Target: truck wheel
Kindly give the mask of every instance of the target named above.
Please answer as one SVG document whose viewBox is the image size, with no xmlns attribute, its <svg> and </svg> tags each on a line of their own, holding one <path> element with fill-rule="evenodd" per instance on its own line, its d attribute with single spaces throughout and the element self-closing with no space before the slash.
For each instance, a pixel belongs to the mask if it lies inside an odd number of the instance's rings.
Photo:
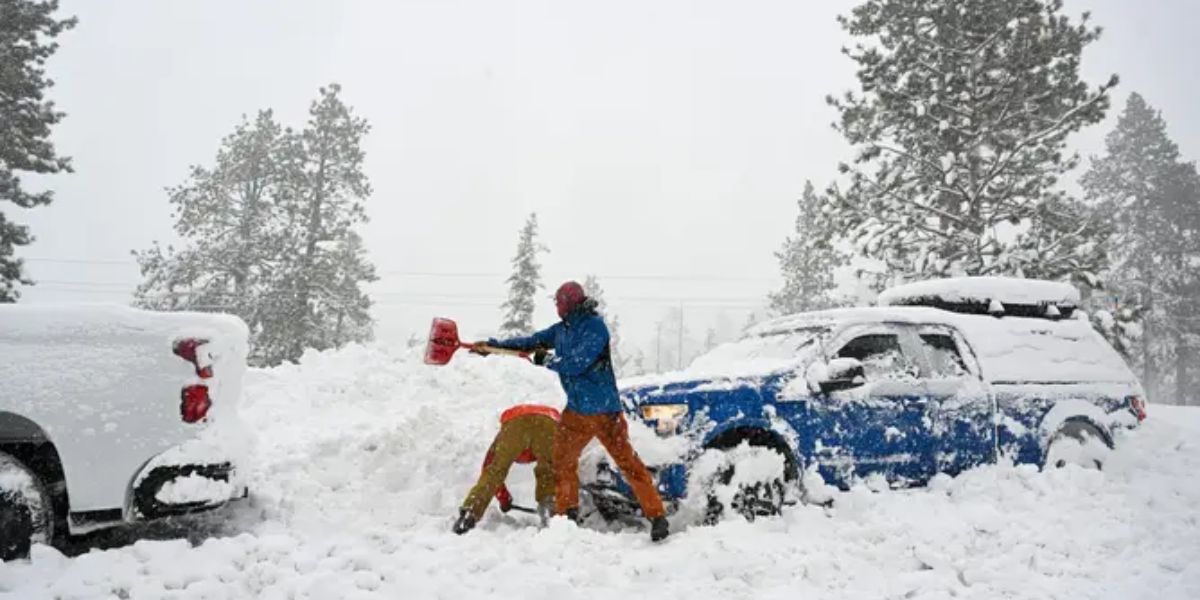
<svg viewBox="0 0 1200 600">
<path fill-rule="evenodd" d="M 1042 468 L 1062 468 L 1070 463 L 1087 469 L 1101 470 L 1108 453 L 1112 448 L 1111 441 L 1096 427 L 1083 421 L 1069 421 L 1062 425 L 1050 440 L 1043 458 Z"/>
<path fill-rule="evenodd" d="M 722 488 L 727 488 L 734 482 L 739 455 L 749 452 L 754 453 L 772 452 L 778 454 L 775 449 L 762 446 L 743 446 L 725 451 L 732 463 L 719 471 L 708 494 L 704 523 L 708 525 L 717 524 L 726 512 L 739 515 L 751 523 L 758 517 L 776 516 L 782 513 L 785 500 L 785 491 L 786 467 L 775 478 L 764 478 L 757 481 L 739 481 L 730 498 L 727 491 L 725 500 L 718 491 Z"/>
<path fill-rule="evenodd" d="M 27 557 L 33 544 L 50 544 L 53 539 L 54 521 L 51 511 L 52 504 L 50 498 L 38 477 L 18 461 L 7 454 L 0 452 L 0 559 L 5 561 Z"/>
</svg>

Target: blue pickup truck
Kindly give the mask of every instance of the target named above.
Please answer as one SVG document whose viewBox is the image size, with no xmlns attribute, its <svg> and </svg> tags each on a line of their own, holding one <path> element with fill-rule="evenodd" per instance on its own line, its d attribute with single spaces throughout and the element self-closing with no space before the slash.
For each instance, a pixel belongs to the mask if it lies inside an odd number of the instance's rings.
<svg viewBox="0 0 1200 600">
<path fill-rule="evenodd" d="M 709 497 L 707 520 L 732 511 L 748 518 L 773 514 L 803 494 L 802 482 L 818 473 L 825 483 L 845 489 L 860 479 L 897 487 L 923 484 L 937 473 L 955 475 L 974 466 L 1001 460 L 1056 466 L 1073 463 L 1098 469 L 1122 428 L 1135 426 L 1146 416 L 1140 385 L 1130 369 L 1076 308 L 1080 298 L 1073 287 L 1058 283 L 997 278 L 965 278 L 915 283 L 886 291 L 879 300 L 883 306 L 838 309 L 791 315 L 754 327 L 740 340 L 715 348 L 681 372 L 624 380 L 621 394 L 630 417 L 645 422 L 662 437 L 687 440 L 675 461 L 653 466 L 664 499 L 678 501 L 696 490 L 696 465 L 702 456 L 748 447 L 770 450 L 782 457 L 779 472 L 763 481 L 741 484 L 731 502 Z M 596 478 L 586 485 L 599 511 L 607 515 L 633 509 L 626 484 L 601 462 Z M 699 489 L 734 481 L 737 465 L 731 462 Z"/>
</svg>

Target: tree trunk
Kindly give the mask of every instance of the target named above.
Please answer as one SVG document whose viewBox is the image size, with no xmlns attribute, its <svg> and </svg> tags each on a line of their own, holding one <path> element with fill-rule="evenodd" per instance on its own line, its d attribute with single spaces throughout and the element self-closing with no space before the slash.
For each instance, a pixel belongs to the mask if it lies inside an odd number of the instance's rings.
<svg viewBox="0 0 1200 600">
<path fill-rule="evenodd" d="M 1188 365 L 1191 359 L 1191 352 L 1187 344 L 1182 330 L 1176 330 L 1175 337 L 1176 359 L 1175 363 L 1176 372 L 1175 376 L 1176 386 L 1175 403 L 1181 405 L 1188 405 L 1193 403 L 1193 387 L 1188 379 Z"/>
<path fill-rule="evenodd" d="M 1145 298 L 1143 302 L 1143 329 L 1141 339 L 1143 368 L 1142 383 L 1147 396 L 1151 401 L 1160 401 L 1157 395 L 1153 354 L 1152 349 L 1154 309 L 1153 294 L 1153 280 L 1146 270 L 1143 291 Z"/>
<path fill-rule="evenodd" d="M 312 309 L 310 304 L 311 290 L 310 280 L 315 262 L 317 246 L 322 230 L 322 208 L 325 191 L 324 187 L 325 179 L 326 157 L 322 154 L 315 177 L 306 232 L 306 246 L 297 288 L 297 310 L 298 328 L 293 344 L 292 358 L 296 361 L 303 352 L 312 328 L 314 327 Z"/>
</svg>

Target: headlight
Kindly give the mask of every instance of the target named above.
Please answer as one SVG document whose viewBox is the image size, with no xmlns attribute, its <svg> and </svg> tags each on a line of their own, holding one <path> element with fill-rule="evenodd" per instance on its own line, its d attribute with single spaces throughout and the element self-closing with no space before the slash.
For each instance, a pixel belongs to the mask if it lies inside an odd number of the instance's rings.
<svg viewBox="0 0 1200 600">
<path fill-rule="evenodd" d="M 688 408 L 686 404 L 666 404 L 664 405 L 646 405 L 641 408 L 642 415 L 645 420 L 651 420 L 656 421 L 656 431 L 660 434 L 669 434 L 674 433 L 680 421 L 688 412 Z"/>
</svg>

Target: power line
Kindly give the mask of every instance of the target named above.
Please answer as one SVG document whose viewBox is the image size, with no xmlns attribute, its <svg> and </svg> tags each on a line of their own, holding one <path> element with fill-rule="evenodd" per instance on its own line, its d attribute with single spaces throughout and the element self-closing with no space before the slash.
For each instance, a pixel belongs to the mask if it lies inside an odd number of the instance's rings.
<svg viewBox="0 0 1200 600">
<path fill-rule="evenodd" d="M 366 294 L 373 297 L 403 297 L 407 299 L 428 299 L 432 300 L 443 299 L 470 299 L 500 302 L 501 298 L 495 294 L 487 293 L 434 293 L 395 291 L 374 291 Z M 89 289 L 90 284 L 101 288 L 119 286 L 126 288 L 131 291 L 135 284 L 123 284 L 92 282 L 54 281 L 43 281 L 31 288 L 58 291 L 76 291 L 106 293 L 126 293 L 126 289 Z M 756 302 L 762 299 L 758 296 L 684 296 L 682 300 L 686 302 Z M 616 303 L 634 302 L 657 302 L 678 303 L 682 298 L 675 295 L 667 296 L 615 296 L 608 300 Z M 198 295 L 235 297 L 235 293 L 208 290 L 186 291 L 188 290 L 157 292 L 149 295 L 164 297 Z M 46 287 L 40 284 L 55 286 L 67 286 L 67 288 Z"/>
<path fill-rule="evenodd" d="M 496 296 L 477 294 L 417 294 L 401 292 L 367 294 L 373 298 L 385 298 L 373 303 L 377 306 L 448 306 L 471 307 L 498 307 L 502 304 Z M 674 297 L 639 296 L 635 297 L 615 297 L 609 300 L 609 304 L 616 305 L 668 308 L 682 304 L 690 308 L 757 308 L 763 304 L 763 299 L 756 297 L 711 297 L 695 296 L 682 298 Z M 69 294 L 132 296 L 132 290 L 80 287 L 61 284 L 36 285 L 29 289 Z M 231 299 L 238 297 L 231 293 L 179 291 L 149 294 L 145 297 L 158 299 L 200 296 Z"/>
<path fill-rule="evenodd" d="M 112 282 L 90 281 L 45 280 L 35 280 L 35 285 L 30 287 L 39 287 L 43 285 L 61 285 L 87 287 L 106 287 L 133 288 L 137 286 L 137 282 Z"/>
<path fill-rule="evenodd" d="M 637 280 L 660 281 L 726 281 L 757 282 L 774 281 L 776 277 L 764 276 L 749 276 L 706 274 L 665 274 L 644 273 L 640 274 L 596 274 L 598 278 L 606 280 Z M 472 272 L 452 272 L 397 270 L 379 271 L 380 276 L 443 278 L 505 278 L 510 275 L 506 273 Z M 24 257 L 23 261 L 37 263 L 95 265 L 120 265 L 133 266 L 139 264 L 133 260 L 105 260 L 101 259 Z M 564 274 L 554 273 L 559 276 Z"/>
<path fill-rule="evenodd" d="M 76 264 L 99 265 L 137 265 L 138 263 L 134 260 L 119 260 L 83 259 L 68 258 L 64 259 L 33 257 L 19 257 L 26 262 L 36 262 L 58 264 Z"/>
</svg>

